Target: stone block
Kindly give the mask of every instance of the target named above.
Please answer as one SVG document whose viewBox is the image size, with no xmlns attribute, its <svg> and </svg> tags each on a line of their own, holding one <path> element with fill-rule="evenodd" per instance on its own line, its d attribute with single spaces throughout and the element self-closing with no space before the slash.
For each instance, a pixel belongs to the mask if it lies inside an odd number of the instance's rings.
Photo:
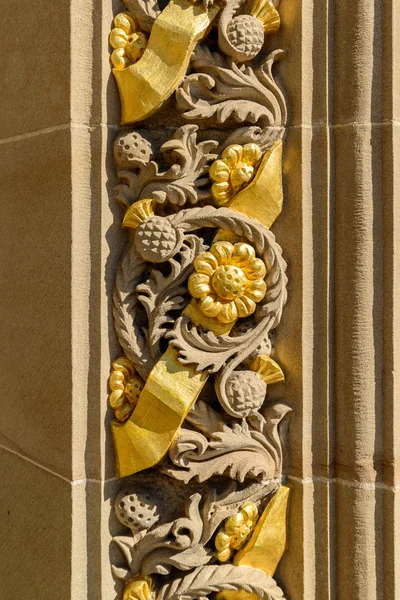
<svg viewBox="0 0 400 600">
<path fill-rule="evenodd" d="M 0 597 L 9 600 L 19 600 L 26 597 L 34 598 L 38 600 L 70 600 L 71 572 L 71 525 L 72 521 L 71 488 L 69 483 L 51 474 L 31 463 L 7 451 L 0 449 L 0 529 L 2 533 L 0 543 Z"/>
<path fill-rule="evenodd" d="M 68 131 L 59 131 L 0 145 L 0 187 L 2 191 L 0 214 L 0 276 L 2 283 L 2 293 L 0 297 L 2 367 L 0 371 L 0 387 L 3 396 L 0 430 L 0 443 L 65 476 L 70 479 L 72 446 L 71 419 L 71 204 L 70 136 Z"/>
<path fill-rule="evenodd" d="M 2 58 L 2 66 L 0 74 L 0 139 L 69 123 L 70 107 L 70 14 L 69 2 L 54 3 L 43 0 L 22 0 L 18 2 L 7 2 L 2 7 L 2 16 L 0 26 L 0 54 Z"/>
</svg>

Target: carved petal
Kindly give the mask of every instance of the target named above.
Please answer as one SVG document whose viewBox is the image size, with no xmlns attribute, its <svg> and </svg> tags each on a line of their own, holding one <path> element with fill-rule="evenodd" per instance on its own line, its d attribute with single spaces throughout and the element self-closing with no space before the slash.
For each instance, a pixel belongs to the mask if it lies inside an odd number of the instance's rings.
<svg viewBox="0 0 400 600">
<path fill-rule="evenodd" d="M 119 371 L 115 371 L 113 372 L 112 372 L 109 379 L 109 383 L 111 390 L 124 389 L 126 381 L 126 378 L 125 378 L 123 373 Z"/>
<path fill-rule="evenodd" d="M 233 195 L 233 190 L 228 182 L 221 182 L 219 183 L 214 183 L 212 186 L 212 193 L 215 199 L 219 201 L 220 204 L 226 203 Z"/>
<path fill-rule="evenodd" d="M 266 274 L 266 267 L 263 261 L 259 258 L 255 258 L 250 261 L 244 266 L 244 271 L 248 279 L 252 280 L 263 279 Z"/>
<path fill-rule="evenodd" d="M 197 272 L 205 274 L 211 277 L 215 271 L 218 267 L 218 262 L 215 256 L 210 252 L 204 252 L 197 257 L 194 262 L 194 265 Z"/>
<path fill-rule="evenodd" d="M 229 242 L 221 241 L 223 242 L 217 242 L 213 244 L 210 250 L 217 260 L 219 265 L 223 265 L 227 263 L 233 254 L 234 248 L 233 244 Z"/>
<path fill-rule="evenodd" d="M 260 146 L 254 143 L 248 143 L 243 148 L 243 155 L 242 160 L 251 166 L 255 166 L 262 156 L 262 152 Z"/>
<path fill-rule="evenodd" d="M 228 546 L 230 545 L 231 537 L 231 536 L 226 533 L 222 531 L 221 531 L 216 538 L 215 543 L 216 549 L 218 550 L 222 550 Z"/>
<path fill-rule="evenodd" d="M 131 64 L 129 59 L 127 57 L 125 52 L 125 48 L 118 48 L 113 51 L 113 52 L 111 56 L 111 60 L 114 68 L 121 70 L 125 68 Z"/>
<path fill-rule="evenodd" d="M 251 282 L 249 286 L 246 291 L 246 296 L 256 302 L 260 302 L 265 296 L 266 292 L 266 285 L 264 280 L 259 280 L 257 281 Z"/>
<path fill-rule="evenodd" d="M 125 397 L 123 390 L 114 390 L 110 395 L 109 397 L 110 405 L 114 410 L 121 407 L 124 403 Z"/>
<path fill-rule="evenodd" d="M 235 245 L 232 260 L 234 264 L 239 266 L 248 267 L 250 262 L 255 256 L 255 251 L 253 247 L 249 244 L 245 243 L 237 243 Z"/>
<path fill-rule="evenodd" d="M 225 161 L 221 160 L 216 160 L 211 166 L 209 172 L 210 177 L 213 181 L 218 182 L 228 182 L 230 174 L 230 170 L 228 166 Z"/>
<path fill-rule="evenodd" d="M 136 24 L 133 16 L 126 12 L 124 13 L 119 13 L 114 19 L 114 24 L 116 28 L 122 29 L 128 34 L 130 34 L 136 30 Z"/>
<path fill-rule="evenodd" d="M 221 310 L 218 316 L 218 318 L 221 322 L 226 323 L 231 323 L 235 321 L 238 317 L 238 311 L 234 302 L 232 301 L 233 302 L 228 302 L 222 305 Z"/>
<path fill-rule="evenodd" d="M 211 294 L 202 299 L 199 303 L 199 307 L 203 314 L 209 317 L 216 317 L 220 313 L 222 305 L 217 299 L 216 294 Z"/>
<path fill-rule="evenodd" d="M 209 284 L 210 280 L 209 276 L 201 273 L 195 273 L 189 278 L 188 287 L 190 294 L 195 298 L 203 298 L 209 294 L 211 290 Z"/>
<path fill-rule="evenodd" d="M 116 28 L 111 31 L 110 36 L 110 43 L 112 47 L 116 49 L 119 48 L 124 48 L 128 42 L 128 37 L 125 31 L 121 28 Z"/>
<path fill-rule="evenodd" d="M 242 318 L 246 317 L 254 313 L 256 307 L 256 303 L 248 297 L 243 296 L 234 300 L 238 313 L 238 317 Z"/>
<path fill-rule="evenodd" d="M 243 147 L 239 145 L 230 145 L 223 151 L 222 156 L 223 158 L 230 168 L 235 168 L 238 162 L 242 159 Z"/>
</svg>

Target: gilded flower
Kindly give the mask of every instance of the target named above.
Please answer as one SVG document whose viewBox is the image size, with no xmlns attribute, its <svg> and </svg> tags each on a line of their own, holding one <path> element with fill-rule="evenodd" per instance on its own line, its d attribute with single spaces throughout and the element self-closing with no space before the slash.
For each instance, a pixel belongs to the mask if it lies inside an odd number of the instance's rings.
<svg viewBox="0 0 400 600">
<path fill-rule="evenodd" d="M 136 577 L 126 580 L 125 587 L 123 594 L 123 600 L 150 600 L 152 597 L 154 584 L 153 579 L 149 576 L 145 577 L 141 575 L 137 575 Z"/>
<path fill-rule="evenodd" d="M 242 506 L 239 513 L 231 517 L 226 521 L 224 529 L 217 534 L 215 544 L 217 551 L 217 557 L 220 562 L 227 562 L 231 557 L 235 550 L 240 550 L 253 532 L 257 522 L 258 516 L 258 511 L 256 505 L 252 502 L 248 502 Z"/>
<path fill-rule="evenodd" d="M 121 70 L 138 61 L 141 57 L 147 45 L 147 36 L 142 32 L 138 30 L 138 25 L 135 19 L 130 13 L 124 12 L 117 15 L 114 20 L 114 27 L 111 32 L 110 37 L 110 43 L 114 50 L 111 56 L 111 60 L 114 68 Z"/>
<path fill-rule="evenodd" d="M 112 362 L 112 372 L 109 379 L 109 384 L 111 392 L 109 398 L 110 404 L 115 412 L 115 417 L 118 421 L 122 422 L 128 419 L 133 411 L 143 388 L 144 384 L 140 377 L 137 375 L 133 366 L 125 357 L 121 357 Z"/>
<path fill-rule="evenodd" d="M 246 317 L 254 313 L 257 303 L 263 299 L 266 293 L 266 285 L 264 280 L 266 269 L 264 262 L 255 256 L 255 250 L 250 244 L 240 242 L 234 245 L 230 242 L 222 241 L 213 244 L 209 252 L 205 252 L 199 255 L 194 262 L 196 272 L 190 276 L 188 285 L 190 294 L 195 298 L 199 299 L 198 307 L 204 315 L 211 318 L 215 317 L 223 324 L 233 323 L 238 318 Z"/>
<path fill-rule="evenodd" d="M 232 197 L 252 180 L 255 174 L 257 166 L 262 156 L 261 148 L 256 143 L 249 143 L 244 146 L 236 145 L 229 146 L 222 152 L 222 158 L 214 162 L 210 168 L 210 177 L 214 182 L 212 186 L 212 195 L 220 205 L 227 203 Z"/>
</svg>

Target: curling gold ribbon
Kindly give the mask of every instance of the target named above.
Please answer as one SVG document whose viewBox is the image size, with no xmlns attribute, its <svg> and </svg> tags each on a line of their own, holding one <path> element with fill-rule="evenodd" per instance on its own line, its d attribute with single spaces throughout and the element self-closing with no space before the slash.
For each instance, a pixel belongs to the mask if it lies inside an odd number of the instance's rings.
<svg viewBox="0 0 400 600">
<path fill-rule="evenodd" d="M 287 541 L 287 518 L 290 495 L 290 488 L 286 486 L 282 486 L 271 499 L 257 524 L 255 529 L 247 545 L 234 557 L 233 564 L 239 566 L 249 566 L 262 571 L 271 577 L 273 576 L 282 557 L 286 549 Z M 243 590 L 223 590 L 217 594 L 217 600 L 259 600 L 258 594 L 252 594 Z"/>
<path fill-rule="evenodd" d="M 170 346 L 152 370 L 141 393 L 136 407 L 128 421 L 121 423 L 115 420 L 112 423 L 116 459 L 117 475 L 123 477 L 142 471 L 159 463 L 168 451 L 184 420 L 197 399 L 208 378 L 205 372 L 196 373 L 193 366 L 180 364 L 177 357 L 177 351 Z M 283 195 L 282 188 L 282 143 L 279 141 L 266 153 L 253 182 L 231 200 L 229 207 L 256 218 L 265 226 L 269 228 L 281 212 Z M 214 319 L 205 317 L 197 308 L 196 300 L 192 300 L 182 313 L 190 318 L 194 324 L 219 335 L 228 335 L 234 324 L 225 325 Z M 215 239 L 225 239 L 232 233 L 220 230 Z M 252 192 L 246 193 L 249 188 Z"/>
<path fill-rule="evenodd" d="M 134 64 L 122 70 L 112 69 L 119 89 L 122 111 L 121 120 L 123 124 L 138 122 L 148 117 L 157 110 L 164 101 L 171 95 L 181 82 L 187 69 L 194 46 L 206 33 L 219 11 L 219 6 L 213 6 L 208 10 L 204 9 L 202 4 L 195 5 L 186 0 L 171 0 L 167 6 L 155 21 L 152 28 L 148 44 L 140 60 Z"/>
<path fill-rule="evenodd" d="M 207 375 L 203 373 L 195 373 L 193 369 L 179 364 L 176 350 L 170 346 L 152 370 L 141 393 L 136 407 L 129 420 L 123 424 L 113 420 L 111 425 L 114 439 L 117 475 L 122 478 L 156 465 L 168 451 L 174 438 L 201 391 L 207 379 Z"/>
</svg>

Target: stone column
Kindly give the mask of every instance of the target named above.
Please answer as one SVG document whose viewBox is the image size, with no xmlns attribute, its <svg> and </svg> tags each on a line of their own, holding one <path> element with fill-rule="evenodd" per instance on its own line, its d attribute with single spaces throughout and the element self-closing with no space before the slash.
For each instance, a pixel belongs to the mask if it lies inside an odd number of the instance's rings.
<svg viewBox="0 0 400 600">
<path fill-rule="evenodd" d="M 282 360 L 291 375 L 288 386 L 288 399 L 297 406 L 291 428 L 291 459 L 287 477 L 293 488 L 290 547 L 281 564 L 281 574 L 290 598 L 394 598 L 398 596 L 397 567 L 399 550 L 397 448 L 395 429 L 399 422 L 397 377 L 398 361 L 399 295 L 397 282 L 399 209 L 396 199 L 397 156 L 398 64 L 399 8 L 392 2 L 372 2 L 361 0 L 352 3 L 304 1 L 281 7 L 285 25 L 284 44 L 291 51 L 281 70 L 293 110 L 286 143 L 287 207 L 280 222 L 278 237 L 286 232 L 285 250 L 289 257 L 292 285 L 286 331 L 278 331 Z"/>
<path fill-rule="evenodd" d="M 395 572 L 396 557 L 399 546 L 396 501 L 398 446 L 393 428 L 399 423 L 398 400 L 395 371 L 398 366 L 397 345 L 399 320 L 397 267 L 399 213 L 396 195 L 396 99 L 398 82 L 395 40 L 398 36 L 399 14 L 394 4 L 360 1 L 350 7 L 337 4 L 335 10 L 334 107 L 335 179 L 335 398 L 336 556 L 337 597 L 345 598 L 351 593 L 359 597 L 394 599 L 399 593 Z"/>
</svg>

